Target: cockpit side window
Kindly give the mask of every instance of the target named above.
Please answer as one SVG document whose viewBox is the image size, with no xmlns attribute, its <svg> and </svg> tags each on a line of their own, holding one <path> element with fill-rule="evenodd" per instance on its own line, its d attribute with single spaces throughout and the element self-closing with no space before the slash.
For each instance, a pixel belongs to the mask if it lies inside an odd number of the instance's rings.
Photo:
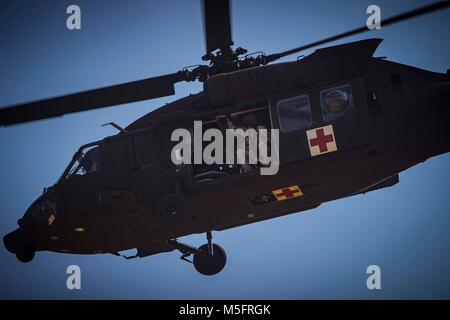
<svg viewBox="0 0 450 320">
<path fill-rule="evenodd" d="M 340 86 L 336 87 L 327 89 L 320 92 L 320 98 L 322 110 L 323 118 L 324 121 L 329 121 L 329 122 L 353 115 L 354 109 L 354 105 L 351 86 L 347 84 Z"/>
<path fill-rule="evenodd" d="M 307 95 L 298 96 L 281 100 L 277 102 L 277 109 L 279 118 L 280 126 L 281 131 L 285 133 L 297 130 L 308 128 L 312 123 L 312 116 L 311 112 L 309 96 Z"/>
<path fill-rule="evenodd" d="M 68 179 L 72 176 L 81 176 L 97 172 L 102 169 L 102 162 L 100 148 L 98 144 L 93 146 L 87 147 L 79 151 L 74 155 L 74 159 L 72 164 L 65 178 Z"/>
</svg>

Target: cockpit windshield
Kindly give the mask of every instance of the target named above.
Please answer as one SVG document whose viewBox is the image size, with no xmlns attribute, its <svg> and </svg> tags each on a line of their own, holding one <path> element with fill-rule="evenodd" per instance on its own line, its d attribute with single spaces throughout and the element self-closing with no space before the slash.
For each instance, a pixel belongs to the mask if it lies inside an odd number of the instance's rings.
<svg viewBox="0 0 450 320">
<path fill-rule="evenodd" d="M 73 176 L 81 176 L 89 174 L 100 171 L 102 168 L 101 154 L 99 145 L 91 145 L 83 148 L 78 151 L 74 156 L 68 168 L 65 173 L 64 178 L 66 180 Z"/>
</svg>

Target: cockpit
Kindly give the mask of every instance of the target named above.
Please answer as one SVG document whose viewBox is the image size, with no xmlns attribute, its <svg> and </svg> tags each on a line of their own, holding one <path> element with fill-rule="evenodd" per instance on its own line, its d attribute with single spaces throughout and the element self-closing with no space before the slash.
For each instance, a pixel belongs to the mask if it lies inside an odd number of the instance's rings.
<svg viewBox="0 0 450 320">
<path fill-rule="evenodd" d="M 91 143 L 80 148 L 75 154 L 72 160 L 62 176 L 61 180 L 67 180 L 74 176 L 82 176 L 94 173 L 100 171 L 102 168 L 102 163 L 100 147 L 98 143 Z"/>
</svg>

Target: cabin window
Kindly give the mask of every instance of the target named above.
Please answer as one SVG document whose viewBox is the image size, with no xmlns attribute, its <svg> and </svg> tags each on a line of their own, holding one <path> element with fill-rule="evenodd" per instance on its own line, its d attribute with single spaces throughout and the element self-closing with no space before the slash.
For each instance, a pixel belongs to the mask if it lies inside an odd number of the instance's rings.
<svg viewBox="0 0 450 320">
<path fill-rule="evenodd" d="M 302 95 L 286 99 L 284 99 L 277 102 L 277 107 L 280 124 L 281 131 L 286 133 L 289 132 L 306 128 L 312 125 L 312 117 L 309 96 L 307 95 Z"/>
<path fill-rule="evenodd" d="M 354 109 L 354 105 L 351 87 L 350 85 L 345 85 L 336 87 L 324 90 L 320 92 L 320 96 L 322 112 L 324 121 L 335 121 L 335 120 L 353 115 Z"/>
<path fill-rule="evenodd" d="M 93 145 L 80 150 L 74 155 L 70 168 L 66 176 L 66 180 L 72 176 L 81 176 L 97 172 L 102 169 L 102 162 L 100 149 L 99 145 Z"/>
</svg>

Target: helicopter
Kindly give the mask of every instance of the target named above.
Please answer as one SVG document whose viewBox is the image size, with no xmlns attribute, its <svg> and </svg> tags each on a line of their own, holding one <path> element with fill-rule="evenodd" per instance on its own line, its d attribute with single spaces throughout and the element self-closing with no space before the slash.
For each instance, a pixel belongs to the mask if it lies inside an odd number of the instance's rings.
<svg viewBox="0 0 450 320">
<path fill-rule="evenodd" d="M 0 126 L 7 126 L 110 106 L 174 95 L 174 85 L 179 82 L 201 81 L 204 87 L 203 91 L 172 102 L 143 116 L 124 128 L 109 122 L 119 133 L 80 147 L 56 183 L 48 188 L 34 201 L 18 221 L 19 227 L 3 237 L 4 246 L 22 262 L 31 262 L 39 251 L 76 254 L 110 254 L 121 256 L 121 251 L 136 249 L 136 254 L 125 258 L 141 258 L 165 252 L 180 251 L 181 259 L 193 264 L 195 269 L 203 275 L 215 275 L 224 268 L 227 258 L 225 250 L 213 241 L 211 233 L 316 208 L 323 203 L 392 186 L 399 182 L 399 173 L 430 158 L 450 151 L 450 74 L 432 72 L 390 61 L 373 55 L 383 40 L 372 38 L 340 45 L 320 48 L 308 56 L 290 62 L 274 63 L 281 58 L 370 30 L 365 26 L 293 49 L 268 55 L 262 53 L 250 54 L 242 46 L 234 49 L 231 32 L 230 5 L 229 0 L 204 0 L 203 5 L 206 53 L 202 58 L 205 64 L 183 69 L 175 73 L 33 102 L 0 108 Z M 195 121 L 201 121 L 205 128 L 222 131 L 233 126 L 262 127 L 279 132 L 279 145 L 269 149 L 279 157 L 279 168 L 274 175 L 260 175 L 261 163 L 246 167 L 241 164 L 174 163 L 172 155 L 175 145 L 172 134 L 176 129 L 194 130 Z M 422 15 L 448 8 L 450 2 L 442 1 L 382 20 L 383 27 Z M 206 234 L 207 243 L 197 248 L 177 240 L 189 234 Z"/>
</svg>

